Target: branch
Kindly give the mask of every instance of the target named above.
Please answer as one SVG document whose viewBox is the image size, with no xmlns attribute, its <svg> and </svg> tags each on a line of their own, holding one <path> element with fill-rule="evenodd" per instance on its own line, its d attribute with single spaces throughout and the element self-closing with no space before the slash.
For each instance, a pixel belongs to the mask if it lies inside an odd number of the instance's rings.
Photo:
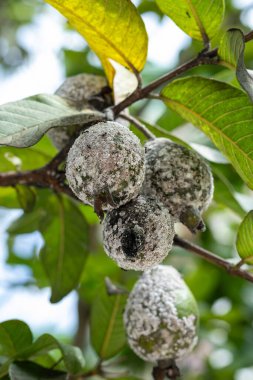
<svg viewBox="0 0 253 380">
<path fill-rule="evenodd" d="M 245 270 L 241 269 L 237 264 L 232 264 L 216 255 L 209 251 L 181 238 L 176 235 L 174 238 L 174 245 L 181 247 L 187 250 L 196 254 L 204 259 L 209 262 L 225 270 L 230 274 L 235 276 L 240 277 L 250 282 L 253 282 L 253 277 L 250 273 Z"/>
<path fill-rule="evenodd" d="M 68 152 L 70 148 L 73 143 L 73 138 L 50 162 L 46 165 L 38 169 L 32 170 L 31 171 L 15 172 L 0 173 L 0 187 L 14 186 L 18 184 L 26 186 L 33 186 L 41 188 L 50 188 L 59 193 L 64 193 L 71 197 L 76 199 L 76 197 L 70 188 L 65 183 L 65 175 L 64 171 L 58 169 L 60 165 L 65 159 Z"/>
<path fill-rule="evenodd" d="M 215 64 L 219 64 L 218 49 L 219 48 L 215 48 L 206 52 L 206 48 L 196 57 L 183 64 L 174 70 L 167 74 L 155 80 L 146 86 L 142 88 L 138 87 L 134 92 L 121 102 L 116 105 L 112 108 L 114 115 L 116 116 L 126 108 L 138 101 L 147 97 L 152 91 L 156 89 L 160 86 L 176 78 L 180 75 L 193 68 L 202 65 Z M 253 39 L 253 31 L 251 31 L 244 36 L 245 43 Z"/>
<path fill-rule="evenodd" d="M 128 121 L 136 126 L 138 130 L 142 132 L 149 140 L 152 140 L 156 138 L 156 136 L 151 132 L 149 130 L 146 126 L 137 119 L 134 117 L 129 115 L 121 114 L 120 113 L 120 117 Z"/>
<path fill-rule="evenodd" d="M 185 63 L 169 73 L 161 77 L 142 88 L 138 88 L 124 100 L 116 105 L 112 109 L 115 116 L 116 116 L 125 109 L 137 101 L 143 99 L 148 96 L 150 92 L 157 88 L 161 85 L 175 78 L 181 74 L 194 67 L 204 64 L 208 64 L 215 63 L 212 57 L 200 55 L 195 58 Z"/>
<path fill-rule="evenodd" d="M 245 42 L 249 42 L 249 41 L 253 40 L 253 31 L 251 31 L 245 35 L 244 40 Z"/>
</svg>

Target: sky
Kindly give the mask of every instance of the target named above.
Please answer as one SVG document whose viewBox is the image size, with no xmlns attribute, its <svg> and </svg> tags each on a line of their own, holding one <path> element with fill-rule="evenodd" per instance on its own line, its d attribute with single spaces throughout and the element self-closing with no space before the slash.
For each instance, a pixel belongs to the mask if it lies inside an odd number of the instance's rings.
<svg viewBox="0 0 253 380">
<path fill-rule="evenodd" d="M 1 86 L 0 97 L 0 104 L 16 100 L 39 93 L 53 93 L 64 80 L 64 73 L 59 60 L 59 47 L 63 46 L 72 49 L 83 47 L 85 43 L 81 36 L 74 32 L 62 33 L 62 25 L 65 19 L 49 6 L 46 13 L 39 15 L 31 26 L 24 26 L 20 31 L 18 37 L 31 52 L 31 59 L 12 75 L 5 77 L 0 71 L 0 82 Z M 17 279 L 21 281 L 27 279 L 27 273 L 20 268 L 14 269 L 3 266 L 6 251 L 4 244 L 6 237 L 4 231 L 7 225 L 18 215 L 18 211 L 8 212 L 0 209 L 0 262 L 1 266 L 0 273 L 0 321 L 13 318 L 21 319 L 28 323 L 36 333 L 52 332 L 64 335 L 65 331 L 73 332 L 77 321 L 73 312 L 76 302 L 76 295 L 72 293 L 62 301 L 55 305 L 49 304 L 50 289 L 39 290 L 35 289 L 28 290 L 20 289 L 6 289 L 6 283 L 11 283 Z M 158 24 L 155 16 L 148 14 L 143 16 L 149 37 L 149 50 L 148 59 L 160 67 L 170 67 L 175 63 L 179 51 L 190 43 L 190 38 L 183 32 L 168 18 L 164 18 L 161 24 Z M 245 0 L 234 0 L 235 5 L 241 8 L 245 6 L 253 5 L 253 1 Z M 248 12 L 246 16 L 247 22 L 253 26 L 253 10 Z M 172 36 L 173 38 L 166 37 L 166 48 L 164 44 L 164 36 Z M 25 246 L 25 239 L 18 244 Z M 39 241 L 37 235 L 34 240 Z M 247 380 L 245 376 L 243 380 Z"/>
</svg>

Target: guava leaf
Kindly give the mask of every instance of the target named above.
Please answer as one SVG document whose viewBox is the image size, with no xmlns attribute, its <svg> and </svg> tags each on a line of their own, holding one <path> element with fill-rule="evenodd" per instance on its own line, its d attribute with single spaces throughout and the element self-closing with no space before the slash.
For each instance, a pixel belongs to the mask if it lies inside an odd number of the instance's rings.
<svg viewBox="0 0 253 380">
<path fill-rule="evenodd" d="M 157 3 L 161 10 L 175 22 L 182 30 L 193 38 L 201 41 L 208 42 L 218 31 L 223 20 L 225 8 L 224 0 L 201 1 L 197 0 L 183 0 L 179 1 L 169 0 L 156 0 Z"/>
<path fill-rule="evenodd" d="M 28 347 L 32 344 L 33 337 L 30 329 L 27 324 L 21 321 L 17 320 L 8 320 L 0 323 L 0 356 L 6 360 L 1 363 L 0 368 L 0 379 L 7 374 L 9 366 L 12 362 L 18 356 L 19 352 Z"/>
<path fill-rule="evenodd" d="M 60 342 L 50 334 L 44 334 L 39 337 L 29 348 L 22 353 L 22 357 L 32 359 L 49 352 L 54 349 L 58 349 L 61 351 L 64 363 L 66 368 L 68 372 L 72 374 L 76 374 L 80 373 L 83 369 L 85 365 L 85 361 L 82 353 L 80 348 L 62 343 Z"/>
<path fill-rule="evenodd" d="M 99 57 L 105 69 L 110 84 L 112 85 L 114 73 L 114 69 L 110 61 L 110 58 L 133 72 L 140 72 L 143 68 L 146 61 L 148 39 L 145 26 L 133 3 L 129 0 L 44 0 L 53 6 L 68 19 L 71 25 L 84 37 L 91 48 Z"/>
<path fill-rule="evenodd" d="M 33 145 L 42 138 L 42 137 L 50 128 L 57 127 L 61 127 L 71 125 L 79 125 L 100 119 L 104 116 L 99 112 L 88 110 L 79 111 L 68 104 L 67 101 L 56 95 L 36 95 L 28 98 L 0 106 L 0 145 L 6 145 L 16 147 L 27 147 Z"/>
<path fill-rule="evenodd" d="M 76 204 L 66 198 L 56 197 L 51 197 L 46 207 L 54 216 L 48 224 L 42 231 L 44 240 L 44 245 L 40 253 L 40 258 L 51 285 L 52 294 L 51 297 L 51 302 L 58 302 L 71 291 L 77 287 L 79 283 L 87 256 L 88 237 L 88 226 L 85 219 Z"/>
<path fill-rule="evenodd" d="M 244 61 L 244 55 L 245 45 L 244 36 L 243 32 L 239 29 L 233 29 L 229 29 L 223 36 L 221 40 L 220 45 L 218 52 L 219 55 L 222 60 L 221 63 L 225 64 L 224 65 L 236 70 L 236 74 L 238 81 L 242 87 L 247 93 L 253 102 L 253 77 L 250 73 L 246 68 Z"/>
<path fill-rule="evenodd" d="M 249 264 L 253 264 L 253 211 L 252 209 L 245 217 L 240 225 L 237 236 L 236 244 L 237 250 L 241 258 L 245 260 L 245 262 Z"/>
<path fill-rule="evenodd" d="M 33 337 L 31 331 L 28 326 L 28 325 L 21 321 L 17 320 L 8 320 L 0 323 L 0 355 L 4 355 L 5 357 L 10 358 L 14 357 L 21 351 L 32 344 Z"/>
<path fill-rule="evenodd" d="M 48 137 L 44 136 L 35 146 L 29 148 L 23 149 L 11 147 L 0 147 L 0 172 L 5 172 L 17 170 L 17 171 L 28 170 L 32 170 L 45 165 L 56 155 L 57 151 L 53 146 Z"/>
<path fill-rule="evenodd" d="M 203 131 L 209 137 L 222 153 L 226 156 L 243 180 L 247 183 L 250 188 L 253 188 L 253 106 L 245 93 L 238 89 L 228 84 L 202 77 L 192 77 L 176 80 L 168 85 L 161 91 L 161 96 L 166 105 L 178 113 L 185 119 Z"/>
<path fill-rule="evenodd" d="M 109 296 L 106 292 L 104 286 L 99 293 L 99 295 L 94 301 L 91 314 L 91 334 L 92 344 L 101 359 L 106 359 L 115 355 L 126 343 L 125 333 L 122 316 L 126 300 L 126 295 L 113 295 Z"/>
<path fill-rule="evenodd" d="M 6 360 L 1 367 L 0 372 L 0 376 L 4 375 L 8 372 L 8 368 L 12 362 L 18 359 L 24 360 L 25 359 L 33 359 L 39 356 L 47 353 L 55 349 L 60 349 L 66 369 L 69 373 L 74 374 L 81 373 L 85 365 L 85 360 L 81 351 L 78 347 L 72 346 L 59 341 L 51 335 L 47 334 L 40 336 L 37 340 L 33 342 L 33 336 L 27 324 L 19 320 L 11 320 L 0 323 L 0 355 L 4 356 Z"/>
<path fill-rule="evenodd" d="M 37 364 L 31 362 L 25 361 L 27 362 L 17 362 L 10 365 L 9 374 L 11 380 L 37 380 L 35 379 L 44 380 L 48 380 L 52 379 L 57 380 L 67 380 L 68 376 L 68 374 L 63 372 L 45 368 Z"/>
<path fill-rule="evenodd" d="M 34 189 L 33 188 L 17 184 L 15 187 L 17 198 L 21 207 L 24 211 L 28 213 L 32 211 L 35 205 L 36 201 L 36 193 Z"/>
<path fill-rule="evenodd" d="M 243 209 L 241 205 L 236 198 L 235 194 L 235 190 L 234 190 L 232 185 L 229 181 L 222 173 L 218 168 L 212 168 L 212 171 L 214 175 L 214 199 L 217 203 L 227 207 L 234 211 L 237 214 L 242 218 L 245 214 L 245 210 Z"/>
</svg>

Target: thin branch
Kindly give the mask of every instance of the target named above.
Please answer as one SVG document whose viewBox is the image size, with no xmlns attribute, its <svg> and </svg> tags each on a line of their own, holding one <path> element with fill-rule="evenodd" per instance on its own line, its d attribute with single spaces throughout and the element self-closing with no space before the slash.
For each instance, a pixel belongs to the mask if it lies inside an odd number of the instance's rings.
<svg viewBox="0 0 253 380">
<path fill-rule="evenodd" d="M 177 236 L 175 236 L 174 240 L 174 244 L 196 254 L 204 259 L 209 262 L 225 270 L 230 274 L 235 276 L 240 277 L 250 282 L 253 282 L 253 277 L 250 273 L 245 270 L 241 269 L 237 264 L 232 264 L 211 252 Z"/>
<path fill-rule="evenodd" d="M 74 198 L 76 198 L 74 194 L 70 188 L 65 184 L 65 172 L 58 169 L 59 165 L 66 159 L 66 156 L 70 148 L 73 143 L 72 139 L 49 163 L 42 167 L 38 169 L 28 171 L 18 172 L 14 172 L 0 173 L 0 187 L 4 187 L 13 186 L 20 184 L 26 186 L 33 186 L 41 188 L 50 188 L 59 193 L 64 193 Z"/>
<path fill-rule="evenodd" d="M 144 135 L 150 140 L 152 140 L 156 138 L 156 137 L 153 133 L 149 131 L 147 127 L 137 119 L 134 117 L 129 115 L 121 114 L 120 113 L 120 117 L 128 121 L 136 126 L 138 130 L 140 130 L 143 134 Z"/>
<path fill-rule="evenodd" d="M 49 170 L 47 167 L 42 167 L 42 168 L 30 171 L 18 172 L 14 172 L 0 173 L 0 187 L 7 187 L 11 186 L 15 187 L 15 185 L 20 184 L 26 186 L 32 186 L 40 188 L 50 188 L 59 193 L 64 193 L 74 198 L 76 198 L 72 191 L 64 182 L 65 175 L 61 172 Z"/>
<path fill-rule="evenodd" d="M 153 91 L 162 85 L 171 80 L 176 78 L 180 75 L 193 68 L 202 65 L 215 64 L 219 64 L 218 51 L 218 47 L 208 51 L 205 49 L 196 57 L 192 59 L 178 67 L 174 70 L 166 74 L 155 80 L 146 86 L 142 88 L 138 88 L 124 100 L 116 105 L 112 109 L 116 116 L 125 109 L 137 101 L 145 98 Z M 253 39 L 253 31 L 248 32 L 244 38 L 245 42 L 248 42 Z"/>
<path fill-rule="evenodd" d="M 251 31 L 245 35 L 244 40 L 245 42 L 249 42 L 249 41 L 253 40 L 253 31 Z"/>
<path fill-rule="evenodd" d="M 137 101 L 143 99 L 149 95 L 149 93 L 156 89 L 161 85 L 171 80 L 176 78 L 176 77 L 194 67 L 204 64 L 208 64 L 215 63 L 212 56 L 211 58 L 206 54 L 202 56 L 200 55 L 185 63 L 169 73 L 155 80 L 146 86 L 141 89 L 137 88 L 134 92 L 121 102 L 116 105 L 112 108 L 115 116 L 116 116 L 125 109 Z"/>
<path fill-rule="evenodd" d="M 33 186 L 45 188 L 50 188 L 57 192 L 64 193 L 74 198 L 76 198 L 72 191 L 65 183 L 65 176 L 64 172 L 59 170 L 59 167 L 65 159 L 74 139 L 75 135 L 68 145 L 62 150 L 44 167 L 30 171 L 18 172 L 0 173 L 0 186 L 14 186 L 17 184 L 22 184 L 28 186 Z M 141 81 L 141 77 L 138 76 L 139 87 L 128 97 L 124 100 L 110 109 L 111 113 L 116 117 L 123 110 L 137 101 L 148 97 L 152 92 L 160 86 L 184 73 L 190 69 L 201 65 L 218 63 L 218 50 L 216 47 L 215 49 L 208 51 L 203 50 L 198 56 L 180 66 L 174 70 L 159 78 L 142 88 L 140 88 Z M 131 122 L 145 134 L 149 139 L 154 138 L 154 136 L 147 128 L 134 118 L 130 116 L 120 115 Z M 253 39 L 253 31 L 252 31 L 245 35 L 245 43 Z"/>
</svg>

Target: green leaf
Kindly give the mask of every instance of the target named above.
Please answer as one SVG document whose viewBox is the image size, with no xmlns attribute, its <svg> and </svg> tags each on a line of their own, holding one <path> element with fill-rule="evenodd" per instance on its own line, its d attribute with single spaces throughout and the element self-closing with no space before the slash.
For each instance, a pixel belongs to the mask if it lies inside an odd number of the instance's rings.
<svg viewBox="0 0 253 380">
<path fill-rule="evenodd" d="M 110 296 L 106 293 L 104 285 L 100 292 L 99 290 L 99 295 L 93 303 L 91 315 L 91 334 L 92 344 L 101 359 L 107 359 L 115 355 L 125 344 L 126 340 L 122 317 L 126 299 L 126 295 L 114 295 Z"/>
<path fill-rule="evenodd" d="M 81 350 L 77 347 L 72 346 L 60 342 L 52 336 L 48 334 L 41 335 L 34 343 L 33 340 L 32 334 L 29 328 L 24 322 L 17 320 L 9 320 L 11 321 L 6 321 L 0 324 L 0 355 L 4 355 L 6 361 L 1 365 L 0 376 L 6 374 L 9 366 L 14 359 L 33 359 L 49 352 L 55 349 L 59 349 L 61 351 L 64 363 L 67 371 L 72 374 L 76 374 L 81 373 L 85 365 L 85 361 Z"/>
<path fill-rule="evenodd" d="M 63 359 L 66 368 L 68 372 L 72 374 L 76 374 L 81 373 L 85 365 L 85 361 L 83 355 L 81 351 L 78 347 L 71 346 L 60 342 L 51 335 L 47 334 L 44 334 L 37 339 L 29 348 L 22 353 L 22 357 L 31 359 L 49 352 L 54 349 L 60 349 Z"/>
<path fill-rule="evenodd" d="M 253 211 L 252 209 L 246 216 L 243 220 L 240 226 L 238 231 L 236 244 L 237 250 L 241 258 L 245 260 L 248 264 L 253 264 Z"/>
<path fill-rule="evenodd" d="M 41 251 L 40 256 L 43 266 L 51 284 L 52 291 L 51 302 L 58 302 L 71 291 L 77 287 L 79 283 L 87 256 L 87 245 L 88 227 L 83 215 L 77 206 L 69 200 L 58 196 L 50 198 L 47 205 L 45 205 L 46 209 L 54 216 L 48 225 L 44 227 L 42 232 L 45 243 Z"/>
<path fill-rule="evenodd" d="M 33 337 L 31 332 L 28 326 L 24 322 L 17 320 L 11 320 L 0 323 L 0 355 L 3 355 L 8 358 L 13 358 L 21 351 L 32 344 Z"/>
<path fill-rule="evenodd" d="M 29 213 L 25 213 L 15 220 L 12 223 L 9 227 L 7 231 L 10 235 L 16 235 L 30 233 L 39 230 L 41 225 L 46 225 L 43 223 L 47 223 L 51 218 L 51 214 L 49 216 L 46 210 L 39 207 L 34 210 L 34 211 Z"/>
<path fill-rule="evenodd" d="M 42 137 L 50 128 L 84 124 L 94 120 L 98 120 L 102 118 L 102 114 L 96 111 L 87 110 L 79 111 L 75 108 L 71 108 L 67 101 L 56 95 L 36 95 L 31 97 L 18 101 L 0 106 L 0 145 L 7 145 L 17 147 L 27 147 L 33 145 L 42 138 Z"/>
<path fill-rule="evenodd" d="M 225 8 L 224 0 L 201 1 L 197 0 L 183 0 L 179 1 L 167 0 L 156 0 L 157 3 L 161 10 L 168 16 L 185 32 L 195 39 L 206 42 L 213 37 L 218 31 L 223 20 Z"/>
<path fill-rule="evenodd" d="M 66 373 L 59 371 L 48 369 L 31 362 L 26 361 L 28 362 L 18 362 L 11 364 L 9 371 L 10 379 L 13 380 L 48 380 L 52 379 L 57 380 L 67 380 L 68 376 L 67 373 Z"/>
<path fill-rule="evenodd" d="M 6 378 L 7 373 L 8 375 L 8 370 L 11 363 L 12 363 L 12 359 L 11 361 L 10 359 L 6 361 L 2 364 L 1 362 L 0 369 L 0 379 L 1 379 L 5 380 Z M 9 377 L 8 378 L 9 380 Z"/>
<path fill-rule="evenodd" d="M 84 272 L 82 278 L 81 286 L 79 288 L 79 293 L 84 300 L 88 304 L 92 304 L 94 300 L 100 292 L 101 288 L 101 282 L 97 279 L 102 279 L 108 276 L 111 280 L 116 282 L 120 282 L 122 270 L 105 254 L 103 247 L 99 246 L 96 251 L 92 250 L 92 254 L 88 256 Z M 90 232 L 94 236 L 98 236 L 99 230 L 93 229 L 97 226 L 90 226 Z M 99 263 L 99 265 L 96 264 Z"/>
<path fill-rule="evenodd" d="M 246 68 L 244 61 L 244 55 L 245 45 L 244 36 L 243 32 L 239 29 L 232 28 L 228 30 L 223 36 L 221 40 L 220 45 L 218 52 L 223 64 L 231 68 L 236 69 L 236 74 L 238 81 L 242 87 L 247 93 L 253 102 L 253 78 Z"/>
<path fill-rule="evenodd" d="M 177 112 L 184 118 L 203 131 L 213 142 L 232 164 L 238 173 L 251 189 L 253 186 L 253 107 L 248 98 L 242 91 L 225 83 L 201 77 L 191 77 L 177 80 L 168 85 L 162 90 L 161 95 L 164 101 L 169 107 Z"/>
<path fill-rule="evenodd" d="M 35 205 L 36 201 L 36 193 L 34 189 L 33 188 L 17 184 L 15 187 L 17 195 L 18 200 L 21 207 L 26 213 L 28 213 L 32 211 Z"/>
<path fill-rule="evenodd" d="M 229 208 L 242 217 L 245 215 L 245 211 L 237 200 L 235 196 L 235 192 L 232 185 L 224 175 L 217 169 L 212 168 L 212 171 L 214 175 L 214 200 L 218 203 Z"/>
<path fill-rule="evenodd" d="M 130 0 L 44 0 L 53 6 L 67 18 L 72 26 L 84 37 L 91 48 L 99 57 L 105 69 L 110 84 L 112 84 L 114 73 L 113 66 L 109 60 L 112 59 L 133 72 L 138 72 L 142 70 L 146 61 L 148 39 L 144 24 L 135 7 Z"/>
<path fill-rule="evenodd" d="M 49 162 L 51 158 L 55 155 L 57 151 L 55 149 L 47 136 L 44 136 L 35 146 L 28 148 L 24 149 L 9 147 L 0 147 L 0 172 L 4 172 L 16 170 L 20 171 L 23 170 L 30 170 L 38 168 L 43 166 Z"/>
<path fill-rule="evenodd" d="M 17 200 L 16 194 L 15 190 L 11 187 L 5 187 L 7 188 L 2 187 L 0 191 L 0 205 L 1 207 L 10 208 L 19 208 L 20 206 Z"/>
</svg>

